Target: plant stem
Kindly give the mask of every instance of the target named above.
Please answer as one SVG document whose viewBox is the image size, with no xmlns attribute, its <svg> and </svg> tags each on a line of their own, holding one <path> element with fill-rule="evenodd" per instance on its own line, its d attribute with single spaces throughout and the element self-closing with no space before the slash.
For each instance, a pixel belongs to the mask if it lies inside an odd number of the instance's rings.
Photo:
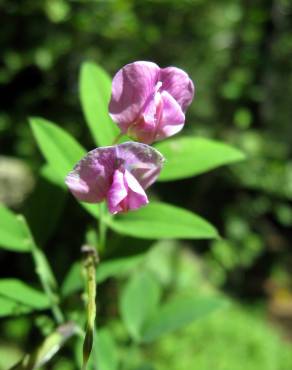
<svg viewBox="0 0 292 370">
<path fill-rule="evenodd" d="M 123 133 L 121 133 L 117 135 L 113 141 L 112 145 L 116 145 L 123 135 Z"/>
<path fill-rule="evenodd" d="M 58 298 L 56 294 L 52 290 L 47 278 L 46 277 L 47 273 L 45 272 L 44 267 L 45 266 L 43 258 L 44 258 L 44 254 L 40 254 L 39 250 L 33 242 L 31 247 L 32 253 L 33 258 L 36 266 L 36 273 L 38 274 L 42 287 L 50 302 L 52 312 L 55 320 L 58 325 L 62 324 L 64 321 L 64 317 L 62 312 L 59 306 L 58 305 Z"/>
<path fill-rule="evenodd" d="M 80 330 L 76 324 L 72 322 L 68 322 L 56 328 L 56 330 L 46 337 L 39 347 L 34 350 L 33 353 L 25 355 L 20 362 L 9 369 L 11 370 L 25 370 L 38 369 L 48 363 L 61 348 L 68 339 L 77 334 Z"/>
<path fill-rule="evenodd" d="M 32 256 L 36 267 L 36 272 L 38 276 L 43 289 L 49 300 L 52 313 L 57 324 L 59 325 L 64 322 L 64 317 L 62 312 L 58 304 L 58 296 L 55 292 L 57 288 L 57 284 L 49 264 L 44 254 L 38 247 L 35 242 L 34 238 L 26 221 L 24 217 L 20 216 L 20 219 L 22 222 L 28 237 L 28 241 L 31 251 Z"/>
<path fill-rule="evenodd" d="M 103 203 L 102 202 L 99 206 L 100 213 L 99 222 L 99 239 L 98 250 L 101 255 L 104 253 L 106 245 L 106 239 L 107 225 L 105 221 L 105 204 Z"/>
<path fill-rule="evenodd" d="M 87 324 L 83 347 L 83 361 L 82 370 L 86 370 L 89 358 L 92 350 L 95 334 L 96 305 L 96 266 L 98 262 L 98 255 L 95 248 L 87 245 L 82 247 L 82 252 L 84 255 L 84 269 L 87 282 Z"/>
</svg>

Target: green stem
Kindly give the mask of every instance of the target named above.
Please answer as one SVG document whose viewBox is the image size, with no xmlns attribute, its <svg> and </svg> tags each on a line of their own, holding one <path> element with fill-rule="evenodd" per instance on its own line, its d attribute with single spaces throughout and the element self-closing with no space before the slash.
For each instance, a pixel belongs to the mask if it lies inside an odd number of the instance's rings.
<svg viewBox="0 0 292 370">
<path fill-rule="evenodd" d="M 38 276 L 43 289 L 49 300 L 52 313 L 57 324 L 59 325 L 64 322 L 64 317 L 62 312 L 58 304 L 58 296 L 55 292 L 57 287 L 57 284 L 49 264 L 44 254 L 37 246 L 35 242 L 34 238 L 26 221 L 25 218 L 20 216 L 20 220 L 21 220 L 24 226 L 26 233 L 28 236 L 28 241 L 31 251 L 32 256 L 36 267 L 36 272 Z"/>
<path fill-rule="evenodd" d="M 76 324 L 72 322 L 68 322 L 60 326 L 52 333 L 47 337 L 44 340 L 41 344 L 33 353 L 25 355 L 22 360 L 12 367 L 11 366 L 10 370 L 27 370 L 38 369 L 42 367 L 50 361 L 54 356 L 62 347 L 66 341 L 74 335 L 78 334 L 80 330 Z"/>
<path fill-rule="evenodd" d="M 53 292 L 46 276 L 47 275 L 44 269 L 44 263 L 43 259 L 44 255 L 39 253 L 40 252 L 34 243 L 32 243 L 31 248 L 32 254 L 36 268 L 36 273 L 38 274 L 42 287 L 50 302 L 51 310 L 53 314 L 55 320 L 58 325 L 62 324 L 64 321 L 64 317 L 62 312 L 59 306 L 58 305 L 58 299 L 57 295 Z"/>
<path fill-rule="evenodd" d="M 98 262 L 98 256 L 95 248 L 86 245 L 82 247 L 82 252 L 84 255 L 84 269 L 86 278 L 87 286 L 87 324 L 83 347 L 83 361 L 82 370 L 86 370 L 89 358 L 92 350 L 95 334 L 96 305 L 96 266 Z"/>
<path fill-rule="evenodd" d="M 123 135 L 123 133 L 121 133 L 117 135 L 113 141 L 112 145 L 116 145 L 119 141 Z"/>
<path fill-rule="evenodd" d="M 99 207 L 100 212 L 99 223 L 99 241 L 98 250 L 101 255 L 104 253 L 106 245 L 106 241 L 107 225 L 105 221 L 105 204 L 103 203 L 101 203 Z"/>
</svg>

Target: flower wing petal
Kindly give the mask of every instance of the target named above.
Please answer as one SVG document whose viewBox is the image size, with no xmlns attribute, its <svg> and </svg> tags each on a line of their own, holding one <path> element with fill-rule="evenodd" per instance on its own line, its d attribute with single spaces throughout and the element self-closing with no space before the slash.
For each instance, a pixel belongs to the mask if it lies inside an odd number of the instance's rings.
<svg viewBox="0 0 292 370">
<path fill-rule="evenodd" d="M 145 205 L 149 202 L 146 194 L 144 190 L 137 180 L 130 172 L 126 170 L 124 176 L 125 182 L 127 183 L 128 189 L 128 195 L 127 199 L 128 209 L 134 210 L 139 208 Z"/>
<path fill-rule="evenodd" d="M 112 86 L 112 93 L 109 108 L 110 115 L 115 122 L 117 122 L 123 132 L 125 133 L 130 125 L 138 119 L 139 115 L 142 111 L 144 106 L 147 102 L 148 98 L 154 93 L 155 86 L 158 78 L 160 69 L 155 63 L 144 61 L 138 61 L 125 66 L 117 72 L 113 79 Z"/>
<path fill-rule="evenodd" d="M 149 187 L 157 178 L 163 166 L 164 158 L 161 153 L 149 145 L 135 142 L 125 142 L 125 143 L 118 145 L 118 157 L 122 159 L 125 165 L 125 169 L 127 169 L 137 180 L 141 186 L 145 189 Z"/>
<path fill-rule="evenodd" d="M 127 199 L 126 198 L 128 193 L 128 188 L 125 183 L 124 180 L 124 173 L 119 170 L 115 170 L 111 187 L 110 188 L 107 195 L 107 202 L 109 211 L 113 214 L 115 214 L 124 210 L 122 204 L 122 202 Z"/>
<path fill-rule="evenodd" d="M 162 83 L 162 90 L 166 90 L 178 103 L 181 107 L 184 113 L 189 105 L 190 105 L 193 99 L 194 95 L 194 85 L 192 81 L 189 77 L 187 73 L 180 69 L 175 67 L 169 67 L 161 69 L 160 74 L 160 79 Z"/>
<path fill-rule="evenodd" d="M 105 147 L 103 148 L 98 148 L 88 153 L 84 158 L 80 160 L 66 178 L 65 182 L 72 193 L 78 200 L 93 203 L 101 202 L 106 196 L 110 186 L 114 169 L 115 157 L 115 152 L 114 147 Z"/>
<path fill-rule="evenodd" d="M 163 108 L 161 117 L 156 135 L 155 140 L 160 140 L 166 138 L 175 134 L 183 128 L 185 120 L 185 115 L 182 110 L 180 106 L 177 102 L 167 91 L 163 91 L 161 95 Z"/>
</svg>

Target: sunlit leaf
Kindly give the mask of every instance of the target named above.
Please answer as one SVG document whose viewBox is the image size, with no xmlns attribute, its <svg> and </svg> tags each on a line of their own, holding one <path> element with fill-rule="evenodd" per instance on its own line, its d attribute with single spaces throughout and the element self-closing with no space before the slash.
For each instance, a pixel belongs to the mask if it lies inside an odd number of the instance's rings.
<svg viewBox="0 0 292 370">
<path fill-rule="evenodd" d="M 85 150 L 73 137 L 60 127 L 53 123 L 41 118 L 31 118 L 30 123 L 32 130 L 40 150 L 48 163 L 42 170 L 44 176 L 52 182 L 60 186 L 65 188 L 65 178 L 69 172 L 73 169 L 74 165 L 86 154 Z M 97 218 L 99 213 L 98 206 L 94 204 L 80 203 L 93 217 Z"/>
<path fill-rule="evenodd" d="M 99 66 L 91 62 L 86 62 L 82 64 L 80 76 L 80 96 L 82 108 L 88 125 L 96 144 L 100 146 L 106 146 L 111 145 L 119 133 L 119 130 L 116 124 L 114 124 L 109 115 L 108 110 L 108 104 L 110 99 L 111 87 L 111 80 L 107 73 Z"/>
<path fill-rule="evenodd" d="M 161 291 L 158 283 L 150 273 L 142 272 L 141 274 L 135 275 L 130 279 L 121 295 L 120 304 L 120 312 L 124 323 L 133 339 L 138 340 L 140 339 L 143 328 L 148 319 L 154 314 L 159 302 Z"/>
<path fill-rule="evenodd" d="M 159 181 L 167 181 L 181 179 L 195 176 L 223 165 L 225 165 L 243 160 L 245 157 L 243 153 L 237 149 L 229 145 L 205 138 L 183 137 L 166 140 L 155 145 L 155 148 L 159 150 L 165 157 L 166 161 L 159 178 Z"/>
<path fill-rule="evenodd" d="M 118 353 L 117 349 L 116 344 L 112 336 L 110 331 L 106 329 L 102 329 L 97 331 L 97 337 L 94 344 L 96 347 L 96 353 L 98 353 L 97 359 L 98 365 L 98 369 L 103 370 L 118 370 Z"/>
<path fill-rule="evenodd" d="M 138 266 L 142 262 L 145 257 L 144 255 L 135 256 L 120 258 L 116 259 L 102 262 L 97 268 L 96 278 L 98 283 L 102 282 L 111 277 L 118 277 L 123 276 L 129 273 Z"/>
<path fill-rule="evenodd" d="M 218 235 L 216 230 L 212 225 L 202 218 L 191 212 L 181 208 L 164 203 L 156 202 L 151 202 L 147 206 L 136 211 L 132 211 L 128 213 L 108 219 L 108 225 L 117 232 L 135 237 L 149 239 L 164 238 L 205 239 L 216 238 Z"/>
<path fill-rule="evenodd" d="M 81 263 L 77 262 L 73 263 L 75 264 L 72 264 L 64 280 L 62 285 L 61 290 L 63 296 L 67 296 L 78 291 L 82 289 L 84 289 L 84 281 L 82 277 L 82 270 Z"/>
<path fill-rule="evenodd" d="M 0 316 L 13 315 L 30 312 L 34 310 L 38 310 L 43 309 L 49 307 L 49 302 L 47 296 L 41 292 L 33 288 L 19 280 L 15 279 L 0 279 Z"/>
<path fill-rule="evenodd" d="M 30 118 L 30 125 L 40 150 L 50 166 L 50 172 L 54 171 L 59 180 L 61 185 L 63 185 L 65 178 L 69 171 L 71 171 L 73 167 L 86 153 L 85 149 L 68 133 L 59 126 L 42 118 Z"/>
<path fill-rule="evenodd" d="M 102 261 L 98 264 L 96 272 L 96 277 L 97 283 L 101 283 L 109 278 L 115 278 L 127 275 L 135 269 L 142 262 L 145 257 L 144 255 L 139 255 L 137 256 L 133 256 L 115 259 L 114 260 Z M 82 268 L 79 262 L 75 262 L 71 267 L 67 275 L 66 276 L 62 286 L 62 292 L 63 296 L 67 296 L 80 290 L 84 288 L 84 283 L 82 277 Z"/>
<path fill-rule="evenodd" d="M 222 298 L 216 297 L 207 297 L 201 298 L 191 297 L 189 298 L 178 298 L 163 305 L 159 308 L 150 320 L 149 320 L 144 328 L 143 337 L 143 341 L 148 342 L 152 341 L 167 333 L 180 329 L 195 320 L 200 319 L 225 306 L 227 301 Z"/>
<path fill-rule="evenodd" d="M 22 223 L 16 215 L 3 205 L 0 204 L 0 247 L 13 251 L 22 252 L 26 252 L 30 251 L 29 239 L 25 229 Z"/>
</svg>

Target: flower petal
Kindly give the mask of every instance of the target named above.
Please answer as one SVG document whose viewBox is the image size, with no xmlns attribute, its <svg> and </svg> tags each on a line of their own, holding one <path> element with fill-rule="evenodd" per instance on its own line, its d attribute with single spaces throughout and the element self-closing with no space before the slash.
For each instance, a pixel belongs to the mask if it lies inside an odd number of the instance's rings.
<svg viewBox="0 0 292 370">
<path fill-rule="evenodd" d="M 184 113 L 189 105 L 190 105 L 193 99 L 194 95 L 194 86 L 192 81 L 189 77 L 187 73 L 180 69 L 175 67 L 169 67 L 161 69 L 160 74 L 160 79 L 162 84 L 161 90 L 166 90 L 178 103 L 181 107 Z"/>
<path fill-rule="evenodd" d="M 163 91 L 161 95 L 162 99 L 162 106 L 163 104 L 162 115 L 158 127 L 155 139 L 155 141 L 163 139 L 173 135 L 180 131 L 183 128 L 185 120 L 185 116 L 180 106 L 177 102 L 167 91 Z"/>
<path fill-rule="evenodd" d="M 123 201 L 125 201 L 128 193 L 128 188 L 125 183 L 124 180 L 124 173 L 119 170 L 115 170 L 113 177 L 113 181 L 107 195 L 107 202 L 109 211 L 113 214 L 128 210 L 123 207 Z"/>
<path fill-rule="evenodd" d="M 126 170 L 124 175 L 124 179 L 128 186 L 128 194 L 127 198 L 128 208 L 132 210 L 137 209 L 149 203 L 147 196 L 142 187 L 136 179 L 131 173 Z"/>
<path fill-rule="evenodd" d="M 115 161 L 115 150 L 111 147 L 105 147 L 103 148 L 98 148 L 90 152 L 81 160 L 77 164 L 74 168 L 67 176 L 65 182 L 73 194 L 78 200 L 93 203 L 101 202 L 106 196 L 111 184 Z"/>
<path fill-rule="evenodd" d="M 140 143 L 134 142 L 126 142 L 117 146 L 117 158 L 120 158 L 124 165 L 126 170 L 128 170 L 137 180 L 141 186 L 145 189 L 147 188 L 155 181 L 159 174 L 163 165 L 164 159 L 161 153 L 152 147 L 148 145 Z"/>
<path fill-rule="evenodd" d="M 157 101 L 156 96 L 160 95 L 160 93 L 156 93 L 151 99 L 148 99 L 148 101 L 141 116 L 138 121 L 137 121 L 132 125 L 128 128 L 127 135 L 140 142 L 147 144 L 151 144 L 154 140 L 155 135 L 157 126 L 157 120 L 156 116 L 157 110 Z"/>
<path fill-rule="evenodd" d="M 155 86 L 158 80 L 159 73 L 160 69 L 155 63 L 143 61 L 138 61 L 127 65 L 117 72 L 117 73 L 114 77 L 112 84 L 112 93 L 109 108 L 110 115 L 114 121 L 118 123 L 123 133 L 126 133 L 129 126 L 137 120 L 145 104 L 147 104 L 147 100 L 155 91 Z"/>
<path fill-rule="evenodd" d="M 73 195 L 79 200 L 91 203 L 97 203 L 106 199 L 111 199 L 110 210 L 119 212 L 127 205 L 121 203 L 123 197 L 127 195 L 128 187 L 127 182 L 122 182 L 121 175 L 128 171 L 137 181 L 140 186 L 145 189 L 151 185 L 157 178 L 161 170 L 164 159 L 162 155 L 156 150 L 148 145 L 135 142 L 127 142 L 122 144 L 114 146 L 98 148 L 90 152 L 80 161 L 68 175 L 65 181 Z M 134 207 L 137 202 L 142 201 L 140 189 L 131 201 Z M 130 190 L 136 192 L 133 184 Z M 120 204 L 121 209 L 117 208 L 118 204 Z M 134 181 L 129 180 L 131 185 Z M 109 194 L 112 190 L 113 193 Z"/>
</svg>

